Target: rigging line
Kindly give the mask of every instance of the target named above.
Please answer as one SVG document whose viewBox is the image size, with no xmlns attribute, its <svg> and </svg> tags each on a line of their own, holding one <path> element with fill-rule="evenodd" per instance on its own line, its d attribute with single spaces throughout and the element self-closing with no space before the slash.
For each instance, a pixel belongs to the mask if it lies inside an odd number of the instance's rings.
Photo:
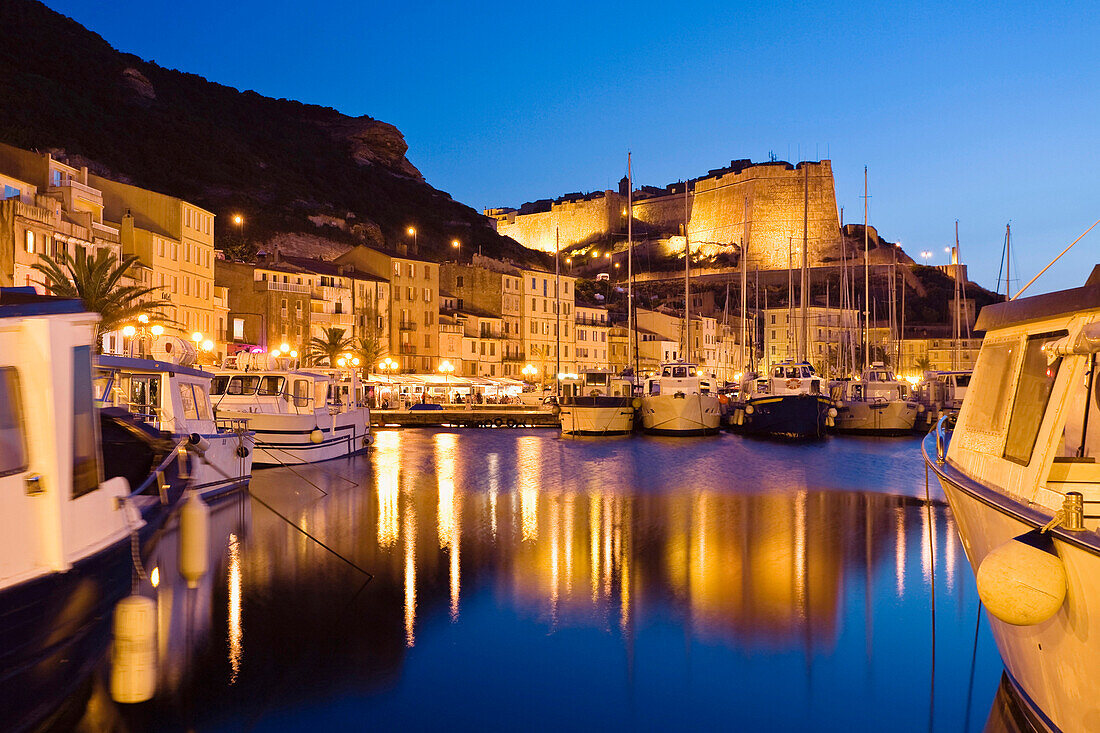
<svg viewBox="0 0 1100 733">
<path fill-rule="evenodd" d="M 335 550 L 285 516 L 261 498 L 249 487 L 249 492 L 250 496 L 277 516 L 306 537 L 344 562 L 367 577 L 368 579 L 373 580 L 374 575 L 359 566 L 345 556 Z"/>
<path fill-rule="evenodd" d="M 982 605 L 979 598 L 977 609 L 977 617 L 974 635 L 967 700 L 966 704 L 964 724 L 964 733 L 969 733 L 970 725 L 970 717 L 975 675 L 976 659 L 982 610 Z"/>
<path fill-rule="evenodd" d="M 1060 253 L 1045 267 L 1036 275 L 1012 297 L 1012 301 L 1016 299 L 1054 264 L 1067 252 L 1083 238 L 1094 228 L 1100 223 L 1099 219 Z"/>
</svg>

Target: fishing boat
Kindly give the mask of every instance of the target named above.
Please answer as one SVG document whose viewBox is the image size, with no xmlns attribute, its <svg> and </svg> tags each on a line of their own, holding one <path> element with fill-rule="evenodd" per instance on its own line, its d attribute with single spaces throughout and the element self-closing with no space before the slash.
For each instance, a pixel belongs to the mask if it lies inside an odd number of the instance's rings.
<svg viewBox="0 0 1100 733">
<path fill-rule="evenodd" d="M 756 436 L 795 439 L 820 438 L 825 436 L 827 427 L 831 427 L 837 412 L 824 386 L 824 380 L 816 374 L 812 365 L 807 362 L 784 361 L 773 365 L 769 373 L 758 377 L 748 376 L 743 379 L 737 398 L 729 404 L 729 427 L 735 432 Z"/>
<path fill-rule="evenodd" d="M 567 435 L 620 435 L 632 432 L 634 423 L 633 382 L 631 377 L 616 374 L 609 370 L 585 370 L 580 373 L 567 375 L 561 380 L 562 390 L 559 403 L 560 409 L 561 433 Z"/>
<path fill-rule="evenodd" d="M 640 407 L 643 428 L 647 433 L 673 435 L 699 435 L 716 433 L 720 426 L 720 405 L 714 380 L 700 374 L 697 365 L 679 361 L 660 365 L 658 373 L 646 380 Z"/>
<path fill-rule="evenodd" d="M 84 311 L 80 302 L 0 290 L 0 517 L 0 709 L 5 730 L 23 731 L 57 724 L 65 712 L 63 702 L 77 696 L 108 649 L 111 609 L 131 588 L 134 553 L 164 522 L 185 489 L 179 457 L 187 448 L 109 413 L 101 414 L 95 408 L 92 368 L 93 335 L 98 316 Z M 101 434 L 114 448 L 101 453 Z"/>
<path fill-rule="evenodd" d="M 1011 683 L 1032 713 L 1048 730 L 1091 730 L 1100 727 L 1100 570 L 1100 394 L 1100 264 L 1083 287 L 990 305 L 982 310 L 975 328 L 986 334 L 957 423 L 943 416 L 922 443 L 925 461 L 942 486 L 954 514 L 962 542 L 977 579 L 977 587 Z"/>
<path fill-rule="evenodd" d="M 830 394 L 836 408 L 835 429 L 839 432 L 872 435 L 904 435 L 912 432 L 918 412 L 918 404 L 909 398 L 909 383 L 895 378 L 894 374 L 880 362 L 876 362 L 863 372 L 859 380 L 833 382 L 830 386 Z"/>
<path fill-rule="evenodd" d="M 369 408 L 354 399 L 340 399 L 342 392 L 330 374 L 297 369 L 294 361 L 287 357 L 243 353 L 216 370 L 211 391 L 214 414 L 218 420 L 247 420 L 249 429 L 255 432 L 254 466 L 276 466 L 313 463 L 351 455 L 367 450 L 371 441 Z M 356 376 L 353 371 L 350 390 L 343 394 L 359 395 Z"/>
<path fill-rule="evenodd" d="M 248 420 L 240 418 L 214 418 L 209 392 L 214 374 L 194 367 L 194 350 L 184 339 L 161 336 L 153 346 L 154 359 L 102 355 L 96 359 L 98 401 L 101 407 L 120 407 L 155 429 L 171 434 L 178 439 L 186 439 L 198 456 L 191 469 L 192 486 L 208 503 L 247 485 L 250 480 L 254 449 L 254 434 L 248 427 Z"/>
</svg>

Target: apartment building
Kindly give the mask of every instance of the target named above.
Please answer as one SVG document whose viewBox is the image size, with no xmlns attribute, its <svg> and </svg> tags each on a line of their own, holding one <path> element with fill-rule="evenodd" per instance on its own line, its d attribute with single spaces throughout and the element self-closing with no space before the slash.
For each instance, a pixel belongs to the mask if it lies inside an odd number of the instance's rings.
<svg viewBox="0 0 1100 733">
<path fill-rule="evenodd" d="M 608 310 L 601 306 L 587 306 L 577 304 L 576 308 L 575 325 L 575 358 L 578 371 L 586 369 L 610 369 L 611 361 L 608 342 L 610 327 Z"/>
<path fill-rule="evenodd" d="M 309 282 L 311 273 L 288 263 L 274 262 L 255 265 L 218 259 L 215 263 L 215 283 L 230 293 L 230 305 L 226 317 L 227 329 L 216 338 L 220 350 L 223 343 L 226 355 L 257 348 L 267 351 L 281 348 L 284 343 L 304 357 L 308 350 L 312 288 Z"/>
<path fill-rule="evenodd" d="M 390 354 L 399 359 L 403 369 L 414 372 L 432 372 L 439 364 L 439 264 L 402 255 L 392 254 L 368 247 L 358 246 L 337 258 L 335 263 L 353 266 L 357 270 L 388 280 L 390 284 L 389 333 Z"/>
<path fill-rule="evenodd" d="M 472 307 L 501 317 L 503 345 L 502 376 L 520 378 L 522 368 L 527 361 L 524 349 L 522 276 L 520 270 L 505 263 L 475 254 L 471 264 L 447 263 L 440 264 L 440 287 L 456 299 L 458 309 Z"/>
<path fill-rule="evenodd" d="M 574 350 L 575 330 L 571 325 L 574 318 L 575 278 L 537 270 L 523 270 L 521 274 L 523 293 L 523 338 L 527 361 L 539 371 L 535 378 L 544 383 L 552 381 L 558 372 L 573 372 L 577 369 Z M 560 294 L 557 286 L 560 281 Z"/>
<path fill-rule="evenodd" d="M 152 285 L 164 306 L 159 310 L 167 319 L 166 328 L 184 337 L 196 332 L 206 335 L 213 335 L 218 325 L 214 302 L 214 214 L 182 199 L 89 174 L 89 185 L 103 192 L 104 220 L 119 230 L 123 254 L 137 254 L 140 262 L 151 269 Z"/>
<path fill-rule="evenodd" d="M 842 350 L 849 348 L 850 340 L 854 338 L 858 344 L 861 337 L 857 327 L 859 315 L 857 310 L 834 307 L 813 306 L 806 309 L 808 342 L 805 356 L 820 374 L 830 374 L 839 362 Z M 768 364 L 789 359 L 799 359 L 799 342 L 802 324 L 801 309 L 776 308 L 763 310 L 764 320 L 763 333 L 764 361 Z"/>
<path fill-rule="evenodd" d="M 278 261 L 297 267 L 307 274 L 304 280 L 311 287 L 310 322 L 310 337 L 322 338 L 327 328 L 341 328 L 347 337 L 357 340 L 361 338 L 378 341 L 382 346 L 381 355 L 389 354 L 389 320 L 390 284 L 386 279 L 355 268 L 349 264 L 339 264 L 319 258 L 281 256 L 276 253 Z"/>
</svg>

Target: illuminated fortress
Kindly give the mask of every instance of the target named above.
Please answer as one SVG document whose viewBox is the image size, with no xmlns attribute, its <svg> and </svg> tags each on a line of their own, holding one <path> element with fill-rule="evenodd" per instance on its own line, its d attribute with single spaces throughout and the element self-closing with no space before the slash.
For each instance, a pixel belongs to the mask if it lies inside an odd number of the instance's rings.
<svg viewBox="0 0 1100 733">
<path fill-rule="evenodd" d="M 748 160 L 739 160 L 699 178 L 658 188 L 646 186 L 635 190 L 633 204 L 634 231 L 636 240 L 660 240 L 679 235 L 687 212 L 688 233 L 693 253 L 710 255 L 722 252 L 737 253 L 746 239 L 749 266 L 766 270 L 787 268 L 791 249 L 797 265 L 802 255 L 804 201 L 806 210 L 808 259 L 811 266 L 830 264 L 840 258 L 842 238 L 830 160 L 792 164 L 784 162 L 753 163 Z M 622 242 L 626 232 L 627 184 L 624 178 L 617 191 L 609 190 L 586 194 L 568 194 L 557 199 L 532 202 L 517 209 L 505 208 L 487 209 L 483 213 L 494 221 L 497 231 L 532 249 L 553 253 L 557 233 L 563 251 L 576 246 Z"/>
</svg>

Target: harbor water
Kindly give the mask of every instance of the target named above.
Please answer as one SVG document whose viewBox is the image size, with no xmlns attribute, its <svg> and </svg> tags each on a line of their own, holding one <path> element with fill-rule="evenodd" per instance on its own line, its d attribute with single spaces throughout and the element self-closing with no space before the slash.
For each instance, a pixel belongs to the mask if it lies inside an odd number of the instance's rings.
<svg viewBox="0 0 1100 733">
<path fill-rule="evenodd" d="M 917 439 L 833 439 L 811 444 L 778 444 L 725 435 L 703 438 L 568 439 L 548 430 L 417 430 L 378 430 L 371 454 L 316 465 L 256 470 L 250 490 L 212 508 L 210 572 L 193 590 L 179 578 L 176 540 L 171 531 L 161 538 L 147 567 L 157 584 L 143 589 L 158 602 L 158 694 L 141 705 L 115 705 L 98 680 L 82 693 L 80 729 L 196 731 L 435 730 L 970 730 L 1014 730 L 1001 687 L 1002 668 L 949 510 L 936 486 L 927 487 Z"/>
</svg>

